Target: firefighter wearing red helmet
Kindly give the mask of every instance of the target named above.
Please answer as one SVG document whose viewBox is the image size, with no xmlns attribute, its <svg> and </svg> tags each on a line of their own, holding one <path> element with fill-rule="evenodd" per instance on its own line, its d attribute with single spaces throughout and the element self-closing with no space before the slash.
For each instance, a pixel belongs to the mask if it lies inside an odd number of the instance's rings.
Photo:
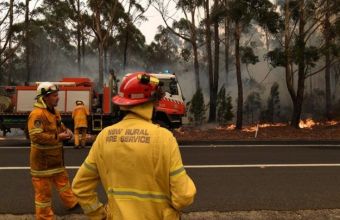
<svg viewBox="0 0 340 220">
<path fill-rule="evenodd" d="M 145 73 L 134 73 L 124 77 L 121 84 L 119 94 L 113 98 L 113 102 L 126 112 L 126 116 L 118 123 L 108 127 L 99 133 L 87 157 L 75 176 L 72 187 L 85 214 L 92 219 L 124 219 L 133 220 L 148 219 L 159 220 L 163 219 L 176 220 L 180 219 L 180 210 L 188 206 L 193 202 L 196 191 L 195 185 L 184 169 L 178 145 L 176 140 L 170 131 L 152 123 L 151 119 L 155 102 L 162 97 L 161 87 L 158 79 Z M 100 202 L 95 191 L 99 182 L 101 182 L 107 194 L 108 204 L 104 205 Z"/>
<path fill-rule="evenodd" d="M 67 173 L 64 165 L 63 146 L 63 141 L 68 140 L 72 138 L 72 132 L 63 125 L 61 121 L 61 117 L 59 113 L 56 109 L 59 100 L 58 93 L 58 88 L 54 83 L 48 82 L 41 82 L 37 88 L 37 101 L 34 105 L 34 109 L 30 114 L 28 120 L 28 129 L 31 142 L 30 159 L 30 164 L 33 186 L 35 193 L 35 213 L 37 220 L 51 220 L 55 218 L 51 205 L 52 201 L 52 185 L 54 185 L 58 191 L 63 204 L 68 208 L 75 208 L 77 205 L 77 200 L 72 192 Z"/>
</svg>

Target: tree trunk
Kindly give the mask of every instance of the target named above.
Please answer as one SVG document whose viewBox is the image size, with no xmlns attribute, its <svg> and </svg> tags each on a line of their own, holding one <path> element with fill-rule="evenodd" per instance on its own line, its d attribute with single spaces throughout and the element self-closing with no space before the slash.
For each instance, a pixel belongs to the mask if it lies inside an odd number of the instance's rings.
<svg viewBox="0 0 340 220">
<path fill-rule="evenodd" d="M 126 31 L 125 40 L 124 48 L 123 59 L 123 71 L 125 72 L 127 64 L 127 53 L 128 49 L 129 37 L 129 24 L 128 24 L 125 30 Z"/>
<path fill-rule="evenodd" d="M 229 80 L 228 82 L 229 74 L 229 59 L 230 37 L 230 21 L 229 16 L 226 16 L 224 20 L 224 25 L 225 33 L 224 31 L 225 39 L 225 66 L 226 82 L 226 86 L 228 86 Z M 225 6 L 227 9 L 228 5 L 228 0 L 225 0 Z"/>
<path fill-rule="evenodd" d="M 81 24 L 80 7 L 80 0 L 77 0 L 77 54 L 78 70 L 78 75 L 80 75 L 82 71 L 81 70 Z"/>
<path fill-rule="evenodd" d="M 219 26 L 218 21 L 215 21 L 214 24 L 214 60 L 213 81 L 212 92 L 210 95 L 210 106 L 211 116 L 210 121 L 216 121 L 216 108 L 217 102 L 216 104 L 217 98 L 218 87 L 219 73 L 219 42 L 220 44 L 219 37 Z M 215 4 L 217 5 L 217 0 L 215 0 Z"/>
<path fill-rule="evenodd" d="M 331 63 L 330 56 L 330 49 L 329 51 L 330 45 L 330 31 L 329 10 L 329 0 L 326 0 L 326 9 L 324 26 L 325 48 L 326 46 L 325 63 L 326 66 L 325 71 L 325 90 L 326 110 L 326 116 L 327 120 L 331 120 L 332 119 L 332 115 L 331 113 L 332 109 L 331 96 L 330 74 L 330 67 Z"/>
<path fill-rule="evenodd" d="M 98 88 L 99 92 L 101 92 L 103 88 L 103 74 L 104 50 L 104 40 L 101 23 L 100 12 L 101 12 L 100 8 L 103 2 L 104 1 L 100 1 L 96 6 L 94 14 L 95 32 L 98 42 Z"/>
<path fill-rule="evenodd" d="M 14 12 L 13 6 L 14 0 L 10 0 L 10 4 L 9 9 L 10 10 L 9 17 L 9 36 L 9 46 L 8 48 L 10 55 L 12 51 L 12 47 L 13 25 L 13 10 Z M 9 59 L 8 79 L 8 85 L 11 85 L 12 80 L 13 68 L 13 53 Z"/>
<path fill-rule="evenodd" d="M 210 99 L 213 92 L 213 67 L 212 58 L 211 39 L 211 31 L 210 26 L 211 22 L 210 19 L 209 4 L 209 0 L 205 0 L 204 2 L 205 6 L 205 11 L 206 15 L 205 19 L 206 37 L 206 47 L 207 51 L 208 69 L 209 79 L 209 83 Z M 213 115 L 216 112 L 212 112 L 212 101 L 214 100 L 210 100 L 209 117 L 208 121 L 211 122 L 215 119 Z"/>
<path fill-rule="evenodd" d="M 290 11 L 289 4 L 290 0 L 286 0 L 285 9 L 285 64 L 286 66 L 285 67 L 286 83 L 288 91 L 292 101 L 293 107 L 297 106 L 296 105 L 296 96 L 294 88 L 293 77 L 292 65 L 291 60 L 290 38 L 290 23 L 289 25 L 290 19 Z"/>
<path fill-rule="evenodd" d="M 81 67 L 81 71 L 82 75 L 85 69 L 85 40 L 84 27 L 82 22 L 82 27 L 81 42 L 81 48 L 82 54 L 81 59 L 82 57 Z"/>
<path fill-rule="evenodd" d="M 31 78 L 31 72 L 30 55 L 30 34 L 29 36 L 30 30 L 29 12 L 29 4 L 30 0 L 26 0 L 25 7 L 25 44 L 26 48 L 25 55 L 25 62 L 27 74 L 26 77 L 26 84 L 28 84 L 30 82 Z"/>
<path fill-rule="evenodd" d="M 101 92 L 103 88 L 103 74 L 104 68 L 103 70 L 104 56 L 104 47 L 103 42 L 99 42 L 98 49 L 99 54 L 98 59 L 99 64 L 98 67 L 99 69 L 98 90 Z"/>
<path fill-rule="evenodd" d="M 301 116 L 302 110 L 302 105 L 304 96 L 305 78 L 305 60 L 304 56 L 305 50 L 305 34 L 304 29 L 305 25 L 304 10 L 304 0 L 301 0 L 299 8 L 300 12 L 299 25 L 298 48 L 298 61 L 299 59 L 298 66 L 298 84 L 296 100 L 294 103 L 294 109 L 291 124 L 292 127 L 299 128 L 299 124 Z"/>
<path fill-rule="evenodd" d="M 243 119 L 243 90 L 241 73 L 240 60 L 240 44 L 239 46 L 240 38 L 240 33 L 241 31 L 240 24 L 237 20 L 235 23 L 235 50 L 236 68 L 236 72 L 238 89 L 237 108 L 237 112 L 236 129 L 242 129 Z"/>
<path fill-rule="evenodd" d="M 198 54 L 197 37 L 195 21 L 195 14 L 193 11 L 191 14 L 192 27 L 191 34 L 191 41 L 193 49 L 194 57 L 194 67 L 195 75 L 196 91 L 200 88 L 200 84 L 199 69 Z"/>
<path fill-rule="evenodd" d="M 198 53 L 198 49 L 196 41 L 194 42 L 192 42 L 193 49 L 194 55 L 194 66 L 195 76 L 196 88 L 196 92 L 200 87 L 200 81 L 199 70 Z"/>
</svg>

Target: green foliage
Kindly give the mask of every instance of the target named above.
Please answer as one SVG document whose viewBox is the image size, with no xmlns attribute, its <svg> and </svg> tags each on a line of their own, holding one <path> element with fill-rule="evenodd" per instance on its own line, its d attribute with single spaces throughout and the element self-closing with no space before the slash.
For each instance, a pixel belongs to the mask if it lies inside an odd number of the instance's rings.
<svg viewBox="0 0 340 220">
<path fill-rule="evenodd" d="M 253 65 L 257 63 L 258 62 L 259 62 L 258 56 L 255 55 L 253 49 L 250 47 L 240 47 L 241 59 L 242 63 L 249 64 L 253 64 Z"/>
<path fill-rule="evenodd" d="M 226 93 L 225 88 L 226 87 L 222 86 L 217 96 L 217 120 L 220 126 L 221 125 L 226 125 L 228 121 L 233 120 L 231 119 L 235 116 L 234 115 L 232 111 L 233 106 L 232 105 L 232 97 L 228 94 L 226 98 Z"/>
<path fill-rule="evenodd" d="M 307 47 L 307 45 L 304 49 L 304 56 L 303 56 L 306 67 L 315 67 L 317 63 L 317 62 L 320 58 L 319 51 L 320 53 L 319 49 L 314 46 Z M 292 52 L 292 56 L 294 63 L 298 64 L 300 59 L 302 58 L 301 49 L 299 40 L 297 40 Z M 302 43 L 304 43 L 303 41 Z"/>
<path fill-rule="evenodd" d="M 271 89 L 270 94 L 267 100 L 267 109 L 261 113 L 261 121 L 272 123 L 274 123 L 275 119 L 280 117 L 280 107 L 279 88 L 279 84 L 275 82 L 272 86 Z"/>
<path fill-rule="evenodd" d="M 244 112 L 246 115 L 248 119 L 248 122 L 254 123 L 254 118 L 256 113 L 259 112 L 262 106 L 262 103 L 260 95 L 258 92 L 251 92 L 247 97 L 244 106 Z M 249 120 L 249 117 L 251 117 L 251 120 Z"/>
<path fill-rule="evenodd" d="M 191 50 L 185 48 L 181 50 L 181 55 L 183 59 L 187 62 L 189 62 L 191 57 L 192 57 L 192 55 Z"/>
<path fill-rule="evenodd" d="M 174 65 L 172 64 L 177 61 L 178 57 L 177 55 L 178 53 L 178 49 L 175 36 L 166 28 L 162 27 L 164 26 L 159 26 L 158 29 L 158 33 L 156 34 L 154 42 L 153 42 L 147 47 L 146 52 L 146 56 L 144 56 L 145 60 L 146 69 L 152 71 L 154 67 L 154 69 L 171 68 L 169 67 Z"/>
<path fill-rule="evenodd" d="M 269 62 L 274 68 L 277 67 L 285 67 L 286 63 L 284 50 L 283 52 L 281 48 L 275 48 L 274 50 L 270 51 L 265 55 L 265 59 L 269 61 Z"/>
<path fill-rule="evenodd" d="M 195 93 L 192 98 L 190 102 L 186 105 L 189 106 L 189 121 L 193 122 L 195 126 L 196 125 L 201 125 L 205 119 L 205 114 L 206 110 L 204 100 L 203 94 L 201 88 L 199 88 Z"/>
<path fill-rule="evenodd" d="M 193 25 L 192 24 L 189 20 L 184 19 L 186 18 L 182 18 L 178 21 L 174 21 L 173 24 L 173 28 L 175 29 L 179 29 L 181 31 L 189 32 L 190 30 L 188 28 Z"/>
<path fill-rule="evenodd" d="M 256 21 L 261 27 L 263 27 L 272 33 L 278 33 L 279 29 L 281 23 L 279 15 L 274 9 L 273 4 L 268 0 L 234 0 L 229 2 L 229 9 L 227 12 L 233 22 L 241 22 L 244 26 L 248 26 L 252 20 Z"/>
</svg>

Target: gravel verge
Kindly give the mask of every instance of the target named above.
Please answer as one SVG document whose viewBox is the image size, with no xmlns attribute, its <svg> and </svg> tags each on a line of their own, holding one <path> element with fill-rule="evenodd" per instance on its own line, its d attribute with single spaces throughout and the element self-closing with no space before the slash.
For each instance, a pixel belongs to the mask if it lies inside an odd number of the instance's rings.
<svg viewBox="0 0 340 220">
<path fill-rule="evenodd" d="M 323 210 L 310 210 L 288 211 L 269 211 L 265 210 L 261 211 L 246 211 L 224 212 L 215 212 L 211 211 L 205 212 L 199 212 L 183 213 L 181 220 L 340 220 L 340 209 L 325 209 Z M 18 215 L 4 214 L 0 214 L 0 220 L 34 220 L 34 215 Z M 88 218 L 81 214 L 70 214 L 72 215 L 61 216 L 57 216 L 57 220 L 87 220 Z"/>
</svg>

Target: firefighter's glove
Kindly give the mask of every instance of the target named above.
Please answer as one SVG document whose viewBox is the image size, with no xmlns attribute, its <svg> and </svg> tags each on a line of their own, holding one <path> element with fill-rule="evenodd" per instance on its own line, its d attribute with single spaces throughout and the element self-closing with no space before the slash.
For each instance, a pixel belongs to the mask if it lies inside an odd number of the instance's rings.
<svg viewBox="0 0 340 220">
<path fill-rule="evenodd" d="M 66 132 L 68 133 L 69 137 L 68 141 L 69 140 L 72 139 L 74 135 L 73 136 L 73 132 L 69 129 L 67 127 Z"/>
<path fill-rule="evenodd" d="M 58 136 L 60 141 L 63 141 L 70 140 L 73 136 L 72 130 L 71 132 L 68 128 L 67 130 L 61 133 L 60 132 Z"/>
</svg>

